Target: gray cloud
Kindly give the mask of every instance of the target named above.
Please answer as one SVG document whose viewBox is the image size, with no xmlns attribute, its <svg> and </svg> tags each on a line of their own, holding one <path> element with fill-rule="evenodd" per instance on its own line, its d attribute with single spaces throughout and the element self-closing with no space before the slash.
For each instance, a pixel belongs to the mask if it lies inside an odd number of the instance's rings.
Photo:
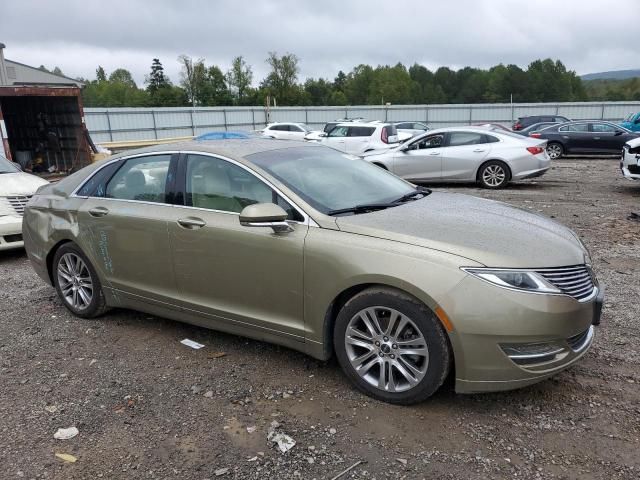
<svg viewBox="0 0 640 480">
<path fill-rule="evenodd" d="M 174 83 L 179 79 L 177 56 L 183 53 L 227 69 L 233 56 L 243 55 L 253 67 L 257 81 L 264 76 L 267 69 L 264 61 L 268 51 L 291 52 L 301 57 L 301 77 L 333 78 L 340 69 L 347 71 L 359 63 L 377 64 L 420 63 L 432 69 L 444 65 L 456 68 L 465 66 L 486 67 L 501 63 L 514 63 L 524 67 L 535 58 L 557 58 L 579 73 L 639 67 L 640 44 L 633 41 L 640 5 L 636 0 L 619 0 L 613 4 L 597 0 L 539 0 L 532 2 L 517 0 L 452 0 L 448 2 L 396 0 L 325 0 L 321 2 L 273 0 L 256 2 L 220 1 L 123 0 L 46 2 L 42 0 L 22 0 L 4 3 L 0 20 L 0 41 L 7 44 L 7 58 L 33 65 L 59 66 L 67 75 L 93 78 L 97 64 L 109 71 L 119 67 L 129 68 L 138 82 L 142 82 L 153 57 L 160 57 Z"/>
</svg>

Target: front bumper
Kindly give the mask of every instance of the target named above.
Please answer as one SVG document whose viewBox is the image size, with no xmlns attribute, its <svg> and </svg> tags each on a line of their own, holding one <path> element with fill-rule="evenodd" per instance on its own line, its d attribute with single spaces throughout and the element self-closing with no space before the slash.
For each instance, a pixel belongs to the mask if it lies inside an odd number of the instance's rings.
<svg viewBox="0 0 640 480">
<path fill-rule="evenodd" d="M 22 248 L 24 245 L 22 234 L 22 217 L 15 215 L 6 215 L 4 216 L 0 216 L 0 251 L 18 248 Z"/>
<path fill-rule="evenodd" d="M 564 295 L 548 295 L 514 291 L 501 288 L 468 276 L 459 285 L 455 303 L 443 307 L 451 319 L 454 329 L 450 336 L 455 358 L 456 378 L 456 391 L 460 393 L 470 393 L 509 390 L 537 383 L 565 369 L 578 360 L 589 350 L 594 338 L 593 324 L 598 322 L 604 293 L 601 287 L 586 301 L 581 302 Z M 546 350 L 546 354 L 536 358 L 542 345 Z M 520 353 L 511 347 L 521 348 Z"/>
</svg>

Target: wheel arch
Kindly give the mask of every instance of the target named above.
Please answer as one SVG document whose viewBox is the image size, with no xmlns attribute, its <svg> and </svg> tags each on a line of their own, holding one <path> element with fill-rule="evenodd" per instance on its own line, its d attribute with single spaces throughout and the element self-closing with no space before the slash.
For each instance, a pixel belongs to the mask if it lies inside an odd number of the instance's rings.
<svg viewBox="0 0 640 480">
<path fill-rule="evenodd" d="M 47 271 L 51 285 L 54 285 L 53 272 L 53 260 L 57 251 L 61 247 L 65 244 L 69 243 L 73 243 L 73 241 L 69 239 L 63 239 L 56 242 L 53 246 L 49 251 L 46 256 L 46 265 Z"/>
<path fill-rule="evenodd" d="M 508 162 L 503 159 L 499 158 L 490 158 L 483 161 L 477 168 L 475 177 L 476 181 L 480 181 L 480 173 L 483 167 L 487 164 L 491 162 L 499 162 L 505 165 L 508 174 L 508 178 L 507 182 L 511 180 L 513 175 L 511 167 Z"/>
<path fill-rule="evenodd" d="M 443 324 L 443 321 L 436 311 L 440 308 L 437 302 L 425 292 L 415 289 L 393 284 L 394 282 L 385 282 L 368 282 L 358 283 L 345 288 L 336 295 L 329 305 L 325 313 L 322 336 L 323 340 L 324 359 L 330 359 L 334 354 L 333 335 L 337 316 L 344 305 L 353 297 L 365 290 L 373 288 L 382 288 L 396 291 L 412 298 L 429 308 L 438 319 L 444 331 L 447 338 L 448 346 L 452 360 L 452 365 L 455 365 L 455 357 L 450 336 L 452 332 L 447 326 Z"/>
</svg>

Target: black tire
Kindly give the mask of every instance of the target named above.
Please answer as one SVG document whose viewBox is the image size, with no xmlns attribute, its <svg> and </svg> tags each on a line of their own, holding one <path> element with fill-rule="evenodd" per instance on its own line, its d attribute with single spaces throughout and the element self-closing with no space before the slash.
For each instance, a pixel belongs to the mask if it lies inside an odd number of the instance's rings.
<svg viewBox="0 0 640 480">
<path fill-rule="evenodd" d="M 75 315 L 84 318 L 94 318 L 101 315 L 108 309 L 102 288 L 100 280 L 94 268 L 89 260 L 86 256 L 76 244 L 70 242 L 62 245 L 55 253 L 52 266 L 52 275 L 57 293 L 64 306 Z M 86 267 L 86 270 L 83 269 L 84 276 L 90 278 L 92 294 L 88 303 L 84 306 L 77 306 L 63 294 L 63 290 L 61 284 L 61 277 L 59 273 L 60 263 L 65 261 L 64 258 L 73 258 L 73 256 L 80 258 Z"/>
<path fill-rule="evenodd" d="M 562 144 L 558 142 L 549 142 L 546 148 L 547 154 L 552 160 L 556 160 L 562 157 L 565 153 L 564 148 Z"/>
<path fill-rule="evenodd" d="M 438 390 L 448 375 L 452 359 L 446 334 L 441 324 L 432 311 L 416 299 L 405 293 L 391 288 L 376 287 L 364 290 L 347 301 L 338 314 L 335 325 L 333 339 L 337 359 L 346 375 L 360 391 L 373 398 L 395 404 L 409 405 L 426 400 Z M 362 310 L 373 307 L 383 311 L 387 308 L 392 309 L 407 317 L 419 331 L 428 350 L 424 358 L 428 361 L 424 375 L 415 385 L 403 391 L 388 391 L 373 385 L 359 374 L 351 362 L 346 344 L 346 333 L 350 323 Z M 389 345 L 375 347 L 372 343 L 371 347 L 377 349 L 366 362 L 372 361 L 383 353 L 382 348 Z M 395 362 L 389 358 L 398 358 L 394 361 L 406 363 L 401 355 L 391 355 L 387 353 L 387 358 L 378 361 Z M 405 379 L 395 367 L 389 367 L 387 377 L 392 376 L 391 370 L 395 371 L 397 380 Z M 382 366 L 378 364 L 368 370 L 377 370 L 380 376 Z M 403 347 L 394 344 L 393 348 L 400 348 L 400 350 L 386 350 L 386 352 L 400 352 Z"/>
<path fill-rule="evenodd" d="M 478 182 L 483 188 L 492 189 L 497 189 L 504 188 L 509 182 L 511 178 L 511 173 L 509 168 L 503 161 L 493 160 L 482 165 L 478 172 L 477 178 Z"/>
</svg>

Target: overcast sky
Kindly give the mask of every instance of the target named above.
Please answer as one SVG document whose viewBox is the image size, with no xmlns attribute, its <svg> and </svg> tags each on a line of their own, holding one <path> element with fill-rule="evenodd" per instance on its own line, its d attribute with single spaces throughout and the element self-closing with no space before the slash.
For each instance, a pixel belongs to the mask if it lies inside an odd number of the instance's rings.
<svg viewBox="0 0 640 480">
<path fill-rule="evenodd" d="M 550 57 L 561 61 L 580 74 L 608 70 L 640 68 L 640 44 L 637 40 L 640 0 L 617 0 L 614 4 L 603 0 L 317 0 L 206 1 L 182 0 L 71 0 L 61 1 L 15 0 L 3 2 L 0 8 L 0 42 L 6 43 L 6 58 L 35 66 L 60 67 L 67 76 L 94 79 L 97 65 L 102 65 L 108 73 L 119 66 L 129 69 L 138 83 L 142 83 L 153 58 L 159 57 L 172 81 L 179 82 L 178 55 L 185 54 L 219 66 L 225 71 L 234 56 L 243 55 L 253 67 L 255 84 L 265 75 L 267 51 L 295 53 L 300 59 L 300 78 L 321 77 L 333 79 L 340 69 L 347 72 L 360 62 L 373 65 L 417 62 L 433 69 L 444 65 L 455 69 L 466 66 L 487 67 L 500 63 L 514 63 L 524 68 L 534 59 Z"/>
</svg>

